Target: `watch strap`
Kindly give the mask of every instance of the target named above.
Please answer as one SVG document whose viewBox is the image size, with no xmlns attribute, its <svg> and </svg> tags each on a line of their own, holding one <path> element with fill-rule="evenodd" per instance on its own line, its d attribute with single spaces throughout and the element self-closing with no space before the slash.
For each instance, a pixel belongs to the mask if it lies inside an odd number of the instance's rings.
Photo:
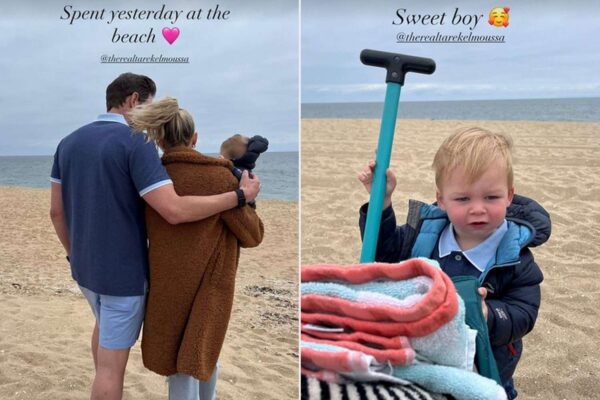
<svg viewBox="0 0 600 400">
<path fill-rule="evenodd" d="M 237 188 L 236 190 L 235 188 L 235 194 L 236 192 L 238 202 L 237 207 L 240 208 L 246 205 L 246 200 L 245 195 L 242 189 Z"/>
</svg>

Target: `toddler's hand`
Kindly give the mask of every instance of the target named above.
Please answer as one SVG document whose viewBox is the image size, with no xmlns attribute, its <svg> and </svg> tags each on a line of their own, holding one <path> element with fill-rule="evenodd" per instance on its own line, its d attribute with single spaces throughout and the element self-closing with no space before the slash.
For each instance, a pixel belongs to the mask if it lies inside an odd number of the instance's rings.
<svg viewBox="0 0 600 400">
<path fill-rule="evenodd" d="M 478 289 L 478 293 L 480 294 L 482 301 L 482 311 L 486 321 L 487 321 L 488 317 L 488 308 L 485 302 L 485 298 L 487 297 L 487 289 L 482 287 L 481 287 L 479 288 Z"/>
<path fill-rule="evenodd" d="M 373 178 L 373 174 L 375 166 L 375 160 L 370 160 L 367 165 L 358 175 L 358 179 L 364 186 L 367 192 L 371 193 L 372 184 Z M 391 205 L 391 198 L 392 194 L 395 189 L 397 183 L 395 175 L 392 171 L 388 168 L 386 172 L 386 176 L 387 180 L 386 185 L 386 189 L 384 203 L 384 209 Z"/>
</svg>

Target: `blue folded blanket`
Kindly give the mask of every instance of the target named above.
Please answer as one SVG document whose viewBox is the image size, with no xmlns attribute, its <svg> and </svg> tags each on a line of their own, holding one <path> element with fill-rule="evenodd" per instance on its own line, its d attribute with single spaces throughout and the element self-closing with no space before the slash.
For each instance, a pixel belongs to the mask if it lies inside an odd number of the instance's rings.
<svg viewBox="0 0 600 400">
<path fill-rule="evenodd" d="M 438 365 L 420 364 L 415 364 L 405 367 L 394 367 L 393 376 L 413 382 L 431 391 L 441 393 L 446 393 L 451 395 L 457 399 L 468 400 L 506 400 L 507 398 L 505 390 L 493 380 L 482 376 L 472 372 L 456 368 Z"/>
</svg>

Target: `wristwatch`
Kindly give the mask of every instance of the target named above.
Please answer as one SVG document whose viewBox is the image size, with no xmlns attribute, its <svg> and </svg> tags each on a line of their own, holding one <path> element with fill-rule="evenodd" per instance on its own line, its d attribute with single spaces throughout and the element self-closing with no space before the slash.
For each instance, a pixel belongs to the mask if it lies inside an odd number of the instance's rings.
<svg viewBox="0 0 600 400">
<path fill-rule="evenodd" d="M 238 202 L 237 207 L 240 208 L 246 205 L 246 200 L 245 195 L 242 189 L 237 188 L 236 190 L 235 188 L 235 192 L 237 196 Z"/>
</svg>

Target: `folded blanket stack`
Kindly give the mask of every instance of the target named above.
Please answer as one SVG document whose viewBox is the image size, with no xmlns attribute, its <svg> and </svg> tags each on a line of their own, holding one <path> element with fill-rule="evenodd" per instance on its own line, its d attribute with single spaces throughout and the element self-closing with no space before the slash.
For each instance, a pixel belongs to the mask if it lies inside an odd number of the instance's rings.
<svg viewBox="0 0 600 400">
<path fill-rule="evenodd" d="M 397 264 L 363 264 L 350 266 L 322 265 L 303 266 L 301 272 L 301 354 L 303 375 L 327 382 L 341 384 L 353 381 L 386 381 L 401 385 L 413 382 L 433 391 L 448 393 L 457 398 L 472 399 L 504 399 L 504 390 L 492 381 L 471 372 L 473 351 L 470 331 L 465 323 L 464 305 L 448 276 L 443 273 L 435 261 L 423 259 L 413 259 Z M 452 376 L 452 382 L 446 382 L 445 376 Z"/>
</svg>

